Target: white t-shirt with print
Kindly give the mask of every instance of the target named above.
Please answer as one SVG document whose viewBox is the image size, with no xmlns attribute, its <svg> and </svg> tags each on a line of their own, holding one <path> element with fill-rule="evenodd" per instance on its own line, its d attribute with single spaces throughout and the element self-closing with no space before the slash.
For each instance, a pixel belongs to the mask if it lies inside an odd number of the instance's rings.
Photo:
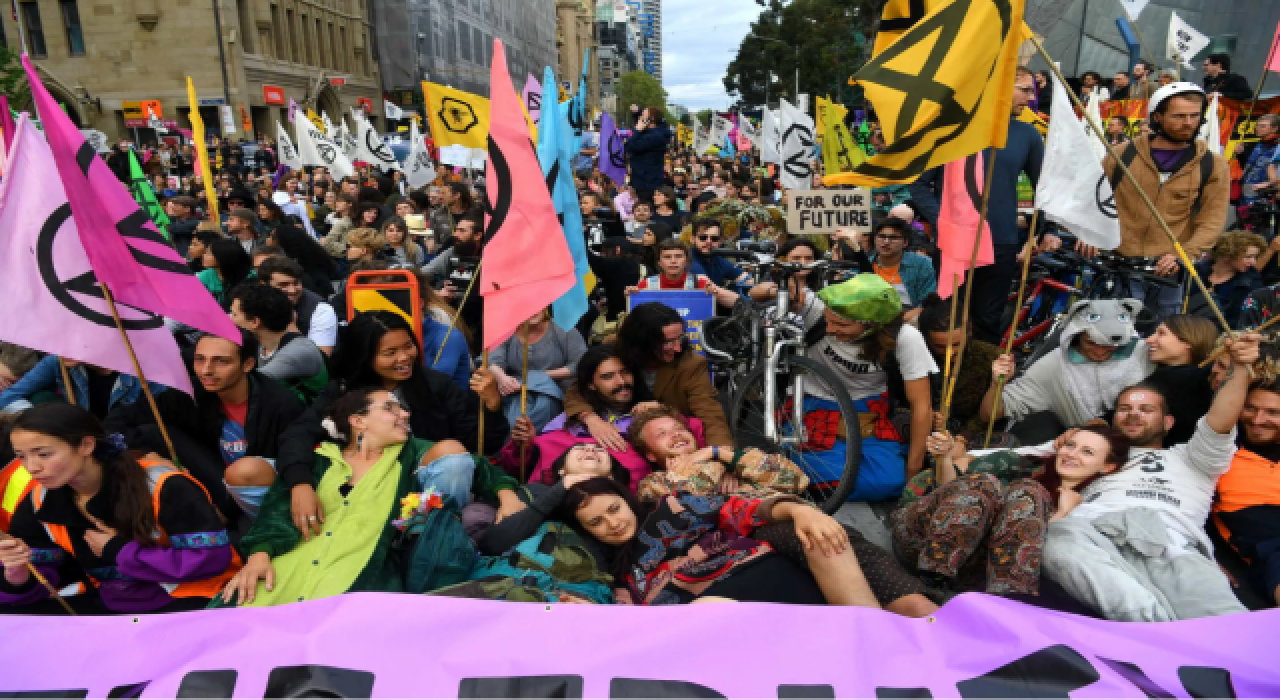
<svg viewBox="0 0 1280 700">
<path fill-rule="evenodd" d="M 809 356 L 832 369 L 841 380 L 851 399 L 855 401 L 880 395 L 888 390 L 887 373 L 879 364 L 866 357 L 860 344 L 847 343 L 828 336 L 810 348 Z M 940 371 L 922 335 L 914 326 L 904 323 L 899 331 L 894 352 L 904 381 L 920 379 Z M 821 386 L 806 384 L 806 388 L 813 396 L 834 400 Z"/>
</svg>

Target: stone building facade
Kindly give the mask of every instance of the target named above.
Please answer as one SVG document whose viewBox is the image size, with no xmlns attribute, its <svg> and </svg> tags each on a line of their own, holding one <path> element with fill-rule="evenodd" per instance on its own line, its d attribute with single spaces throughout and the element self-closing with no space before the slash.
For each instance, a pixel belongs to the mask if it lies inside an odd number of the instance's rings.
<svg viewBox="0 0 1280 700">
<path fill-rule="evenodd" d="M 81 127 L 99 129 L 112 139 L 131 137 L 145 143 L 156 140 L 156 132 L 138 124 L 137 101 L 159 100 L 162 119 L 183 130 L 190 126 L 186 79 L 190 75 L 201 103 L 200 112 L 208 133 L 224 133 L 218 105 L 230 104 L 237 139 L 276 134 L 276 120 L 286 121 L 289 99 L 336 117 L 359 105 L 371 108 L 375 117 L 383 115 L 379 71 L 367 0 L 18 0 L 18 16 L 27 39 L 27 47 L 47 87 Z M 9 11 L 0 12 L 5 44 L 17 50 L 20 34 Z M 215 25 L 214 1 L 219 5 L 222 46 Z"/>
<path fill-rule="evenodd" d="M 597 47 L 595 13 L 595 3 L 582 0 L 557 0 L 557 44 L 559 55 L 556 71 L 559 81 L 571 83 L 571 93 L 582 72 L 584 52 L 589 49 L 593 54 L 588 62 L 587 89 L 587 108 L 599 107 L 600 101 L 600 73 L 599 60 L 595 55 Z"/>
</svg>

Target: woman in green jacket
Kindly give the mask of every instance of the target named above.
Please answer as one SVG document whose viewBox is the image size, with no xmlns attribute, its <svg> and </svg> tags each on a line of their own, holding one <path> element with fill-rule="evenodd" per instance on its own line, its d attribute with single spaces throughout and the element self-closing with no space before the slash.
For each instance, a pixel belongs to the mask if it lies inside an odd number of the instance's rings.
<svg viewBox="0 0 1280 700">
<path fill-rule="evenodd" d="M 352 390 L 334 402 L 329 414 L 338 437 L 317 447 L 311 480 L 325 515 L 320 534 L 314 536 L 298 531 L 290 515 L 290 491 L 279 479 L 264 498 L 259 517 L 240 545 L 247 558 L 245 567 L 231 580 L 213 606 L 235 604 L 261 606 L 316 599 L 353 591 L 396 592 L 403 590 L 404 561 L 391 547 L 396 531 L 391 521 L 399 516 L 401 500 L 410 493 L 423 490 L 419 478 L 440 460 L 474 460 L 475 468 L 472 490 L 478 497 L 496 499 L 497 490 L 515 488 L 516 482 L 482 459 L 468 455 L 461 444 L 451 439 L 435 443 L 410 437 L 409 412 L 391 392 L 374 388 Z"/>
</svg>

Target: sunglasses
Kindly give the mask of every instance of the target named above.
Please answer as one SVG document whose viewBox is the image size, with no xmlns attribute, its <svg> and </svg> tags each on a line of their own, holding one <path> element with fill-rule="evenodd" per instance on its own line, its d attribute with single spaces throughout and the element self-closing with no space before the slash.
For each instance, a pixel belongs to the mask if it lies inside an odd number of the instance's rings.
<svg viewBox="0 0 1280 700">
<path fill-rule="evenodd" d="M 718 242 L 721 240 L 721 236 L 699 235 L 698 240 L 702 242 L 710 241 L 711 242 Z"/>
</svg>

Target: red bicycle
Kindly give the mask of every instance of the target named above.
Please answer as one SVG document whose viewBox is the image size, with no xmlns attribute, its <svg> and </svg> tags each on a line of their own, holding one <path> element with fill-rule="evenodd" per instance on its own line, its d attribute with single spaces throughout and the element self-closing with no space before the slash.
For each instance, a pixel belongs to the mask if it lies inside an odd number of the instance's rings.
<svg viewBox="0 0 1280 700">
<path fill-rule="evenodd" d="M 1012 311 L 1007 313 L 1002 325 L 1006 330 L 1000 346 L 1005 347 L 1008 342 L 1010 331 L 1015 333 L 1012 345 L 1020 362 L 1037 355 L 1039 349 L 1048 338 L 1059 316 L 1076 300 L 1083 296 L 1082 290 L 1070 282 L 1058 278 L 1070 279 L 1077 277 L 1084 260 L 1072 261 L 1078 257 L 1074 252 L 1060 250 L 1054 253 L 1037 255 L 1033 258 L 1028 276 L 1027 289 L 1021 307 L 1013 309 L 1017 301 L 1016 289 L 1008 296 L 1008 306 Z M 1014 326 L 1014 312 L 1018 321 Z"/>
</svg>

